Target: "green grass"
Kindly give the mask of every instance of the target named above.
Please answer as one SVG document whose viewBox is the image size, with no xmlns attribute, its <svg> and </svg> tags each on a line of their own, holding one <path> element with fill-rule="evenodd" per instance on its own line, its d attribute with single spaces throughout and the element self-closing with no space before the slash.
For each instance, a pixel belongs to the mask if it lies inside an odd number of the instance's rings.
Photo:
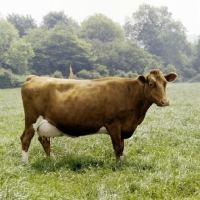
<svg viewBox="0 0 200 200">
<path fill-rule="evenodd" d="M 24 117 L 22 104 L 21 100 L 20 89 L 12 89 L 0 90 L 0 195 L 0 199 L 15 199 L 41 200 L 54 199 L 59 200 L 66 199 L 103 200 L 162 199 L 200 199 L 200 92 L 200 83 L 193 83 L 189 84 L 183 83 L 174 84 L 168 84 L 167 93 L 168 97 L 171 101 L 171 106 L 165 108 L 161 108 L 154 105 L 148 111 L 145 119 L 131 138 L 125 141 L 124 160 L 116 165 L 110 137 L 106 135 L 96 135 L 77 138 L 70 138 L 64 137 L 51 139 L 51 146 L 56 157 L 56 160 L 47 158 L 41 146 L 37 140 L 37 135 L 33 139 L 29 151 L 29 165 L 23 166 L 21 162 L 21 143 L 19 138 L 22 133 L 24 126 Z"/>
</svg>

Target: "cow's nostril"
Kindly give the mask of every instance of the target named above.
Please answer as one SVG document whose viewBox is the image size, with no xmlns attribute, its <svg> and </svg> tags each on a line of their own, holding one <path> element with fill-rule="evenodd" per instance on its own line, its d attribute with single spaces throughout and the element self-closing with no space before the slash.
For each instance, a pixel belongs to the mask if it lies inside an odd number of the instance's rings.
<svg viewBox="0 0 200 200">
<path fill-rule="evenodd" d="M 168 99 L 165 99 L 161 100 L 162 107 L 163 106 L 169 106 L 169 100 Z"/>
</svg>

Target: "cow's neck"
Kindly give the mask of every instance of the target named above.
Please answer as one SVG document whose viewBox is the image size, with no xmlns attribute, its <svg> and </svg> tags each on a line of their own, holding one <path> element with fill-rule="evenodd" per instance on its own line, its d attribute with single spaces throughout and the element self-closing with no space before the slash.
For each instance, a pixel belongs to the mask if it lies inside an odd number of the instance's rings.
<svg viewBox="0 0 200 200">
<path fill-rule="evenodd" d="M 140 85 L 140 97 L 138 99 L 138 124 L 140 124 L 143 120 L 145 116 L 147 111 L 150 107 L 152 104 L 152 103 L 148 101 L 149 100 L 145 97 L 144 90 L 145 85 L 144 87 L 144 85 Z"/>
<path fill-rule="evenodd" d="M 135 87 L 132 87 L 132 90 L 130 95 L 132 98 L 132 105 L 131 110 L 135 112 L 130 113 L 132 114 L 128 117 L 127 121 L 123 122 L 122 134 L 124 139 L 131 137 L 133 133 L 139 124 L 141 124 L 144 119 L 146 113 L 149 108 L 152 104 L 145 98 L 144 91 L 144 86 L 143 86 L 136 81 L 131 84 Z"/>
<path fill-rule="evenodd" d="M 142 95 L 143 107 L 143 111 L 146 113 L 149 108 L 152 104 L 146 97 L 145 94 L 145 85 L 142 85 L 142 93 L 143 97 Z"/>
</svg>

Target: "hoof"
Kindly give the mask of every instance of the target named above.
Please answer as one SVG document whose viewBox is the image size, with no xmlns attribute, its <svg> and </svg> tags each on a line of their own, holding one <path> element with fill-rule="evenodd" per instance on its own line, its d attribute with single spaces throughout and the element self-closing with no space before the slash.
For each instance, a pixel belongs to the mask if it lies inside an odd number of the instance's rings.
<svg viewBox="0 0 200 200">
<path fill-rule="evenodd" d="M 22 163 L 25 165 L 29 164 L 28 163 L 28 152 L 26 152 L 22 150 Z"/>
</svg>

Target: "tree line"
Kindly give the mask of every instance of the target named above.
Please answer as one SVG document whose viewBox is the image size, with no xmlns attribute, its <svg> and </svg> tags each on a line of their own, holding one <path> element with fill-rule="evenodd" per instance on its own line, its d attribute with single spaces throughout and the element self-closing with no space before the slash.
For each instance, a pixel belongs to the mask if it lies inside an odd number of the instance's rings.
<svg viewBox="0 0 200 200">
<path fill-rule="evenodd" d="M 72 66 L 74 78 L 87 79 L 98 78 L 108 76 L 134 77 L 140 74 L 144 74 L 151 69 L 156 68 L 160 69 L 165 73 L 175 71 L 179 76 L 179 81 L 200 81 L 200 38 L 194 44 L 187 41 L 186 36 L 187 31 L 181 22 L 173 19 L 172 14 L 167 7 L 156 7 L 146 4 L 142 4 L 137 11 L 133 13 L 131 17 L 126 18 L 123 27 L 103 14 L 96 14 L 88 17 L 80 24 L 67 15 L 63 11 L 57 12 L 50 12 L 44 16 L 41 24 L 37 25 L 35 20 L 29 15 L 24 16 L 14 13 L 7 15 L 5 19 L 0 17 L 0 84 L 2 87 L 10 84 L 14 86 L 23 81 L 25 76 L 29 74 L 33 74 L 42 76 L 46 75 L 61 78 L 65 78 L 69 76 L 69 68 Z"/>
</svg>

